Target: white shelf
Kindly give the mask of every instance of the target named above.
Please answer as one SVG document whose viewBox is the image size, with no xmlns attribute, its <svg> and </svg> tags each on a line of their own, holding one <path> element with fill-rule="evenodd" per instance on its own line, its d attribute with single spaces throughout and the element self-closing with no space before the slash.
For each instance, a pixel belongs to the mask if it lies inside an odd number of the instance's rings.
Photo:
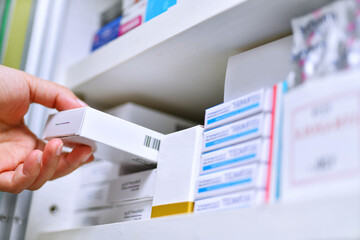
<svg viewBox="0 0 360 240">
<path fill-rule="evenodd" d="M 290 32 L 290 20 L 295 17 L 309 12 L 330 1 L 288 0 L 198 0 L 194 1 L 184 0 L 163 14 L 94 52 L 83 60 L 71 66 L 67 73 L 66 80 L 66 85 L 75 91 L 84 94 L 88 102 L 97 108 L 107 108 L 127 101 L 131 101 L 191 119 L 202 121 L 203 115 L 205 109 L 222 102 L 226 66 L 228 57 L 256 45 L 283 35 Z M 268 82 L 264 78 L 264 86 Z"/>
<path fill-rule="evenodd" d="M 275 239 L 277 240 L 300 239 L 304 240 L 309 239 L 313 240 L 318 239 L 360 239 L 360 195 L 350 195 L 346 196 L 339 196 L 335 198 L 328 198 L 313 200 L 308 202 L 288 204 L 277 204 L 251 209 L 240 209 L 228 211 L 198 214 L 199 215 L 186 215 L 153 219 L 145 221 L 120 223 L 56 232 L 42 234 L 39 240 L 57 240 L 70 239 L 75 240 L 79 239 L 95 240 L 102 239 L 106 240 L 111 239 L 148 239 L 165 240 L 202 239 Z"/>
</svg>

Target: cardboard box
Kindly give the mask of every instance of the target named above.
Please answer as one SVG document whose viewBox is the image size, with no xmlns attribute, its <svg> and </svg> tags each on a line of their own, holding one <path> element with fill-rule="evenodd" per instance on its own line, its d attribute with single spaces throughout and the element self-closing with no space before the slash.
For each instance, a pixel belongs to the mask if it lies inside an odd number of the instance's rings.
<svg viewBox="0 0 360 240">
<path fill-rule="evenodd" d="M 122 7 L 123 11 L 127 12 L 126 11 L 127 9 L 139 2 L 144 1 L 142 0 L 122 0 Z"/>
<path fill-rule="evenodd" d="M 115 39 L 119 36 L 119 29 L 121 24 L 122 18 L 122 16 L 119 16 L 105 25 L 95 34 L 91 51 L 94 51 L 99 48 L 106 44 Z"/>
<path fill-rule="evenodd" d="M 128 204 L 120 205 L 108 208 L 89 210 L 81 211 L 77 211 L 74 216 L 74 227 L 92 226 L 96 225 L 130 221 L 143 220 L 150 219 L 152 203 L 151 199 L 146 201 L 142 201 L 128 202 Z"/>
<path fill-rule="evenodd" d="M 227 193 L 251 188 L 260 189 L 265 189 L 267 184 L 267 180 L 268 164 L 260 163 L 254 163 L 252 164 L 246 165 L 221 171 L 203 175 L 199 177 L 196 186 L 196 199 L 200 199 L 219 195 Z"/>
<path fill-rule="evenodd" d="M 96 160 L 92 162 L 82 166 L 77 170 L 81 176 L 80 179 L 80 185 L 89 184 L 107 182 L 115 179 L 119 177 L 120 170 L 120 166 L 118 163 L 102 160 Z"/>
<path fill-rule="evenodd" d="M 139 26 L 143 23 L 145 22 L 147 6 L 147 1 L 141 1 L 137 3 L 136 3 L 130 7 L 123 11 L 123 18 L 121 19 L 119 31 L 119 36 L 120 36 Z"/>
<path fill-rule="evenodd" d="M 260 138 L 255 140 L 245 142 L 233 146 L 215 150 L 207 153 L 202 154 L 201 161 L 200 174 L 205 174 L 225 169 L 255 162 L 262 162 L 266 163 L 269 159 L 269 152 L 270 142 L 268 138 Z"/>
<path fill-rule="evenodd" d="M 319 79 L 314 79 L 291 91 L 285 96 L 284 120 L 283 151 L 280 199 L 284 201 L 302 201 L 307 199 L 322 198 L 360 190 L 360 90 L 359 71 L 346 71 Z"/>
<path fill-rule="evenodd" d="M 79 187 L 78 195 L 78 199 L 75 204 L 76 205 L 76 209 L 86 209 L 93 208 L 108 207 L 112 205 L 108 202 L 109 188 L 109 182 L 105 182 L 103 183 L 96 183 L 87 185 L 83 185 Z"/>
<path fill-rule="evenodd" d="M 224 103 L 242 96 L 247 93 L 261 88 L 265 86 L 270 86 L 285 80 L 292 68 L 292 64 L 290 60 L 292 45 L 292 36 L 288 36 L 261 46 L 236 55 L 229 58 L 228 65 L 227 64 L 224 92 Z"/>
<path fill-rule="evenodd" d="M 224 147 L 259 137 L 270 137 L 271 118 L 271 114 L 267 113 L 265 114 L 260 114 L 219 127 L 214 129 L 208 130 L 204 132 L 204 137 L 203 152 L 206 152 Z"/>
<path fill-rule="evenodd" d="M 100 17 L 101 27 L 104 26 L 116 18 L 120 16 L 122 16 L 123 8 L 122 9 L 123 1 L 117 1 L 109 7 L 104 11 L 101 13 Z"/>
<path fill-rule="evenodd" d="M 112 203 L 143 199 L 152 198 L 154 193 L 154 187 L 156 175 L 156 169 L 150 170 L 121 176 L 117 179 L 110 182 L 108 201 Z"/>
<path fill-rule="evenodd" d="M 196 125 L 195 123 L 155 110 L 139 105 L 129 102 L 108 110 L 107 113 L 120 118 L 139 125 L 153 130 L 165 134 L 167 134 L 182 130 Z"/>
<path fill-rule="evenodd" d="M 198 200 L 195 201 L 195 205 L 194 212 L 196 213 L 216 211 L 229 209 L 240 208 L 245 208 L 263 204 L 265 201 L 265 191 L 252 189 L 253 190 L 248 190 L 240 191 L 229 194 L 222 195 L 214 197 Z"/>
<path fill-rule="evenodd" d="M 201 147 L 203 139 L 203 128 L 200 126 L 196 126 L 188 129 L 167 135 L 165 137 L 160 148 L 155 186 L 154 197 L 153 202 L 152 217 L 157 217 L 192 212 L 194 204 L 196 180 L 199 173 L 199 169 L 201 152 Z"/>
<path fill-rule="evenodd" d="M 205 113 L 205 128 L 206 130 L 226 124 L 258 113 L 265 112 L 272 112 L 272 105 L 273 97 L 272 95 L 273 89 L 269 88 L 264 88 L 259 90 L 240 97 L 235 99 L 213 107 L 206 110 Z"/>
<path fill-rule="evenodd" d="M 85 107 L 61 112 L 49 116 L 48 120 L 44 129 L 43 138 L 49 140 L 56 138 L 60 138 L 66 145 L 83 144 L 91 146 L 96 151 L 95 156 L 103 159 L 120 162 L 132 165 L 139 165 L 156 166 L 158 153 L 163 134 L 159 133 L 104 113 L 89 107 Z"/>
</svg>

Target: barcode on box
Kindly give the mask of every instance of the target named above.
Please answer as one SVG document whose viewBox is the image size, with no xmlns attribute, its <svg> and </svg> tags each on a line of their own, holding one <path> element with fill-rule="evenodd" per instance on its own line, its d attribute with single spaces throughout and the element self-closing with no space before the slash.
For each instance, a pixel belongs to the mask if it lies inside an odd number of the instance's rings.
<svg viewBox="0 0 360 240">
<path fill-rule="evenodd" d="M 158 151 L 159 151 L 161 141 L 158 139 L 151 137 L 147 135 L 146 134 L 144 141 L 144 146 L 154 149 Z"/>
</svg>

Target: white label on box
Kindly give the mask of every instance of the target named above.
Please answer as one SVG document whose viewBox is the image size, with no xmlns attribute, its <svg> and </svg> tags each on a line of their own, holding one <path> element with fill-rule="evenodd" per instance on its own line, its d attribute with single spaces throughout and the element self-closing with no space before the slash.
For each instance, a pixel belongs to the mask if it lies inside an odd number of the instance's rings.
<svg viewBox="0 0 360 240">
<path fill-rule="evenodd" d="M 270 130 L 271 114 L 259 114 L 254 116 L 226 125 L 210 130 L 204 132 L 204 144 L 203 148 L 204 152 L 210 151 L 216 149 L 238 143 L 258 137 L 270 137 Z"/>
<path fill-rule="evenodd" d="M 96 160 L 86 165 L 85 165 L 78 169 L 81 175 L 80 182 L 80 184 L 90 184 L 103 182 L 110 181 L 115 179 L 119 176 L 120 168 L 120 167 L 119 163 L 109 162 L 111 161 L 100 160 Z"/>
<path fill-rule="evenodd" d="M 130 221 L 151 219 L 152 202 L 151 198 L 150 200 L 142 201 L 134 201 L 114 208 L 114 209 L 118 209 L 116 213 L 115 211 L 114 218 L 114 222 L 119 222 Z"/>
<path fill-rule="evenodd" d="M 257 139 L 255 140 L 246 142 L 236 145 L 216 150 L 206 153 L 202 154 L 200 174 L 204 174 L 216 171 L 223 169 L 241 165 L 251 163 L 255 161 L 260 161 L 267 162 L 269 155 L 269 139 Z"/>
<path fill-rule="evenodd" d="M 246 190 L 233 193 L 214 197 L 210 198 L 203 199 L 195 201 L 195 205 L 194 210 L 195 213 L 215 211 L 228 209 L 249 207 L 263 203 L 265 198 L 265 191 L 253 189 L 254 190 Z"/>
<path fill-rule="evenodd" d="M 350 72 L 343 72 L 329 76 L 321 81 L 313 81 L 305 84 L 291 91 L 285 96 L 284 109 L 284 121 L 282 173 L 280 197 L 285 201 L 310 199 L 356 191 L 360 186 L 360 91 L 359 70 Z"/>
<path fill-rule="evenodd" d="M 293 110 L 290 116 L 290 128 L 291 132 L 290 145 L 290 177 L 293 185 L 301 184 L 305 184 L 309 181 L 321 180 L 324 176 L 328 179 L 338 177 L 335 175 L 342 174 L 347 175 L 359 170 L 360 148 L 358 144 L 354 144 L 360 142 L 360 96 L 358 91 L 350 91 L 338 95 L 328 96 L 315 102 L 301 106 Z"/>
<path fill-rule="evenodd" d="M 196 198 L 199 199 L 235 191 L 248 189 L 253 187 L 260 188 L 265 188 L 266 186 L 267 164 L 262 164 L 254 163 L 251 164 L 226 170 L 208 174 L 199 177 L 197 183 Z"/>
<path fill-rule="evenodd" d="M 75 214 L 74 223 L 75 227 L 88 226 L 113 223 L 119 222 L 142 220 L 150 219 L 151 215 L 152 204 L 152 200 L 146 200 L 148 201 L 136 202 L 131 202 L 127 204 L 113 207 L 100 209 L 88 210 L 77 211 Z"/>
<path fill-rule="evenodd" d="M 121 176 L 117 179 L 112 181 L 110 184 L 108 202 L 116 202 L 127 201 L 146 198 L 153 198 L 155 180 L 156 174 L 156 169 L 150 170 Z"/>
<path fill-rule="evenodd" d="M 108 206 L 110 205 L 107 200 L 108 195 L 109 191 L 109 183 L 102 183 L 100 184 L 93 184 L 89 185 L 81 186 L 79 190 L 79 198 L 76 204 L 77 205 L 77 209 L 82 209 L 95 208 Z"/>
<path fill-rule="evenodd" d="M 236 99 L 222 104 L 218 105 L 206 110 L 205 117 L 205 129 L 210 129 L 248 116 L 265 111 L 271 111 L 271 101 L 272 89 L 262 89 L 257 91 Z"/>
</svg>

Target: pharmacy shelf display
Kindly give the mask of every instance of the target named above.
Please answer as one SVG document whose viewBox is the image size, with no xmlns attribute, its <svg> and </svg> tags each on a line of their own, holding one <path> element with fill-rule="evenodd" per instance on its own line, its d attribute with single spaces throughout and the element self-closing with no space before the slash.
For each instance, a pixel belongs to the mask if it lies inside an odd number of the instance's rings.
<svg viewBox="0 0 360 240">
<path fill-rule="evenodd" d="M 202 122 L 205 109 L 222 102 L 223 98 L 225 73 L 228 57 L 242 51 L 256 46 L 290 33 L 290 20 L 316 9 L 329 1 L 324 0 L 318 1 L 299 0 L 295 1 L 281 0 L 272 1 L 264 0 L 199 0 L 195 1 L 183 0 L 163 14 L 101 48 L 68 69 L 65 81 L 67 86 L 84 96 L 87 102 L 98 108 L 107 108 L 124 102 L 131 101 L 180 116 Z M 245 87 L 247 81 L 253 80 L 243 80 Z M 268 84 L 264 79 L 264 85 Z"/>
<path fill-rule="evenodd" d="M 196 215 L 186 215 L 160 218 L 143 221 L 118 223 L 42 234 L 39 239 L 42 240 L 60 240 L 65 239 L 80 240 L 85 239 L 89 240 L 108 239 L 152 239 L 163 240 L 171 239 L 175 240 L 192 239 L 234 239 L 234 236 L 239 239 L 275 239 L 279 240 L 296 239 L 308 240 L 325 239 L 360 239 L 360 194 L 350 194 L 340 196 L 316 199 L 306 202 L 273 204 L 269 206 L 264 206 L 256 208 L 232 210 L 228 211 L 204 213 Z"/>
</svg>

